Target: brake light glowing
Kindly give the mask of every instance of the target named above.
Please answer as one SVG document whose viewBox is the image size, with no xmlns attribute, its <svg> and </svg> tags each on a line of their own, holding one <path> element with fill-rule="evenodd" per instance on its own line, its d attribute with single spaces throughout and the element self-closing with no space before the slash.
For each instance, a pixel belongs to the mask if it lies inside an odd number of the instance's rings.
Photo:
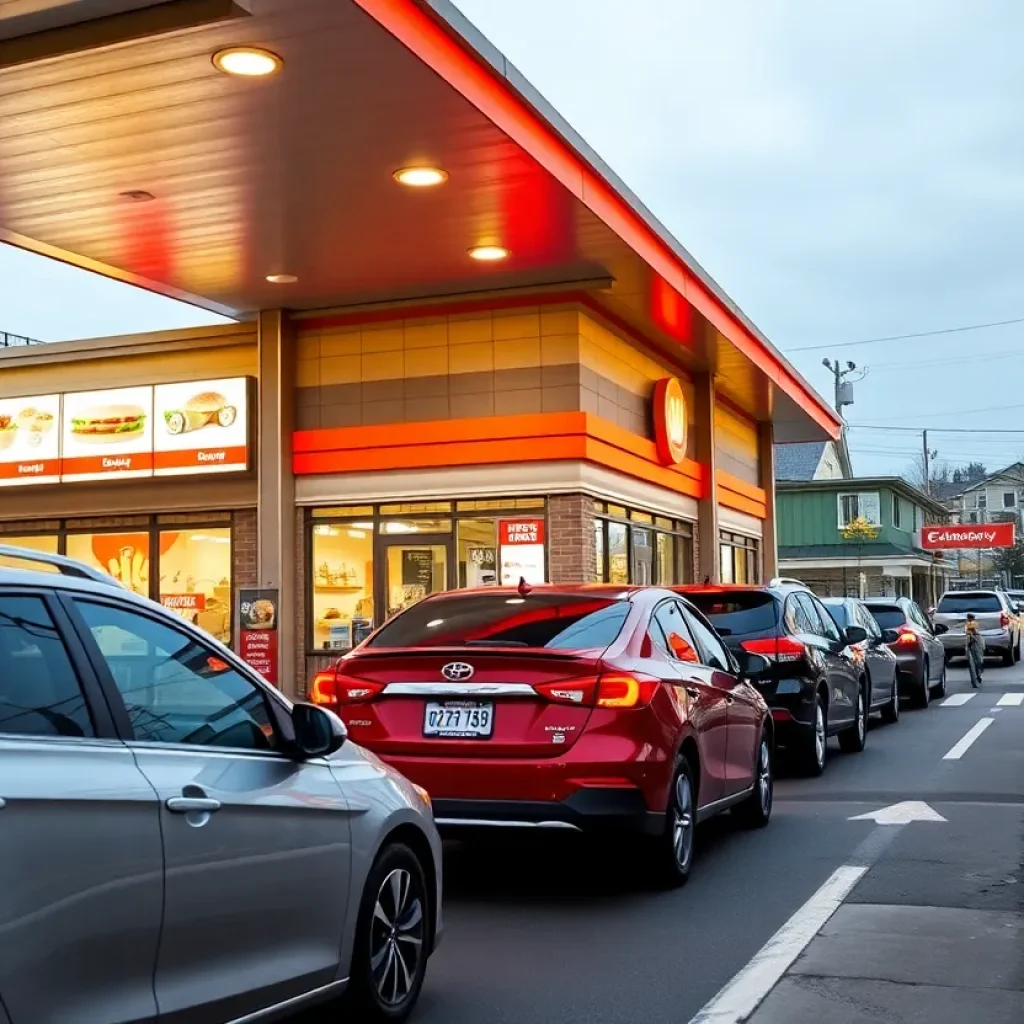
<svg viewBox="0 0 1024 1024">
<path fill-rule="evenodd" d="M 802 659 L 805 655 L 805 648 L 803 644 L 788 636 L 779 636 L 781 637 L 742 641 L 741 645 L 744 650 L 761 655 L 771 660 L 782 662 L 793 662 Z"/>
<path fill-rule="evenodd" d="M 558 680 L 551 682 L 534 684 L 534 689 L 539 695 L 554 703 L 561 703 L 582 706 L 592 706 L 597 683 L 597 676 L 584 677 Z"/>
<path fill-rule="evenodd" d="M 384 684 L 349 676 L 332 669 L 315 673 L 309 695 L 311 703 L 322 705 L 348 705 L 372 701 L 384 688 Z"/>
<path fill-rule="evenodd" d="M 917 643 L 917 636 L 913 632 L 907 631 L 899 632 L 896 643 L 902 645 L 911 645 Z"/>
<path fill-rule="evenodd" d="M 593 676 L 558 680 L 550 682 L 534 684 L 534 689 L 539 695 L 552 702 L 580 706 L 626 709 L 643 707 L 650 703 L 659 684 L 657 679 L 637 674 L 623 673 L 606 673 L 599 676 Z"/>
<path fill-rule="evenodd" d="M 1009 624 L 1009 616 L 1004 611 L 1000 616 L 1000 626 L 1006 628 Z"/>
</svg>

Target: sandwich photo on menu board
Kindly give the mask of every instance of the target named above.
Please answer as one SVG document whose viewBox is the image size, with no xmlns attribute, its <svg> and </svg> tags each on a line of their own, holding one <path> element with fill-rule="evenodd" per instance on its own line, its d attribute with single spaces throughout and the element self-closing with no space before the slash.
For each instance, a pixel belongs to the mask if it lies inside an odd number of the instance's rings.
<svg viewBox="0 0 1024 1024">
<path fill-rule="evenodd" d="M 58 482 L 60 470 L 60 444 L 57 426 L 60 416 L 60 395 L 47 395 L 0 400 L 0 486 L 7 486 Z"/>
<path fill-rule="evenodd" d="M 157 385 L 154 389 L 154 467 L 156 476 L 243 471 L 248 468 L 248 377 Z"/>
<path fill-rule="evenodd" d="M 152 415 L 153 391 L 152 387 L 134 387 L 93 392 L 72 393 L 64 395 L 63 434 L 63 462 L 62 475 L 64 479 L 106 479 L 112 477 L 136 477 L 152 475 L 153 459 L 152 451 L 153 435 Z"/>
</svg>

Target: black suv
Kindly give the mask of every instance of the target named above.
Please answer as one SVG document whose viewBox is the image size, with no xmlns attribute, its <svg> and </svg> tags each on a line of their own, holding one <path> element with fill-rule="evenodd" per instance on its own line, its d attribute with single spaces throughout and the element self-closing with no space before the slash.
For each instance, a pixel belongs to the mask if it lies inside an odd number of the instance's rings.
<svg viewBox="0 0 1024 1024">
<path fill-rule="evenodd" d="M 868 638 L 864 627 L 853 625 L 842 631 L 818 598 L 800 581 L 774 579 L 766 586 L 687 586 L 672 588 L 684 595 L 708 618 L 729 647 L 761 654 L 773 662 L 771 670 L 756 682 L 775 718 L 777 744 L 788 752 L 807 775 L 820 775 L 825 768 L 828 736 L 837 735 L 842 751 L 859 752 L 865 747 L 870 700 L 866 674 L 852 647 Z"/>
</svg>

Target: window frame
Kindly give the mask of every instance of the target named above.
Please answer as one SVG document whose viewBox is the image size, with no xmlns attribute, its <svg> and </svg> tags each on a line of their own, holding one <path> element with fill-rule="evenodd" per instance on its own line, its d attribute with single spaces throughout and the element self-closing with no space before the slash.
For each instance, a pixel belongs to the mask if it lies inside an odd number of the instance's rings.
<svg viewBox="0 0 1024 1024">
<path fill-rule="evenodd" d="M 1017 506 L 1017 495 L 1016 491 L 1002 491 L 1003 509 L 1015 509 Z M 1011 499 L 1008 504 L 1007 498 Z"/>
<path fill-rule="evenodd" d="M 592 543 L 596 544 L 599 533 L 602 546 L 602 571 L 598 572 L 595 564 L 595 582 L 610 582 L 609 539 L 608 526 L 613 523 L 626 526 L 627 585 L 636 585 L 633 577 L 634 557 L 634 529 L 646 530 L 651 534 L 652 578 L 650 585 L 667 588 L 694 582 L 692 558 L 695 523 L 691 521 L 598 500 L 594 506 L 594 519 L 595 525 Z M 661 581 L 658 545 L 660 535 L 669 537 L 672 545 L 673 581 Z M 688 552 L 690 557 L 689 564 L 685 556 Z"/>
<path fill-rule="evenodd" d="M 881 519 L 881 500 L 879 491 L 841 491 L 836 494 L 837 502 L 837 529 L 843 529 L 854 519 L 863 516 L 871 526 L 882 526 Z M 844 518 L 843 500 L 849 498 L 856 498 L 857 511 L 849 518 Z M 863 500 L 866 496 L 874 498 L 876 514 L 874 519 L 868 519 L 863 507 Z"/>
<path fill-rule="evenodd" d="M 128 744 L 137 744 L 149 749 L 218 753 L 290 760 L 283 750 L 290 737 L 283 723 L 290 720 L 290 711 L 282 695 L 260 680 L 244 661 L 231 650 L 207 635 L 191 628 L 171 612 L 153 609 L 130 600 L 118 600 L 111 596 L 84 589 L 62 593 L 61 603 L 93 667 L 112 719 L 117 738 Z M 193 744 L 137 739 L 125 703 L 109 665 L 77 604 L 78 600 L 101 605 L 147 619 L 185 636 L 189 640 L 227 663 L 231 669 L 257 689 L 266 703 L 269 718 L 281 747 L 270 750 L 254 750 L 250 748 Z"/>
<path fill-rule="evenodd" d="M 685 622 L 691 619 L 706 632 L 713 642 L 717 643 L 725 657 L 723 667 L 717 667 L 709 663 L 712 655 L 699 633 L 694 633 L 692 624 L 690 628 L 697 643 L 697 648 L 703 659 L 704 666 L 714 671 L 720 671 L 729 675 L 738 676 L 739 667 L 729 647 L 719 636 L 717 632 L 703 614 L 693 606 L 682 602 L 678 602 Z"/>
<path fill-rule="evenodd" d="M 892 498 L 892 525 L 894 529 L 902 530 L 902 509 L 899 494 L 893 491 Z"/>
<path fill-rule="evenodd" d="M 64 603 L 62 591 L 20 585 L 0 587 L 0 597 L 30 597 L 42 600 L 74 670 L 93 724 L 93 737 L 50 736 L 43 734 L 10 733 L 0 730 L 0 742 L 6 743 L 19 741 L 85 744 L 120 738 L 107 696 L 87 648 L 82 642 L 73 619 L 68 613 Z"/>
<path fill-rule="evenodd" d="M 692 633 L 681 603 L 674 599 L 667 598 L 658 602 L 651 613 L 647 632 L 651 633 L 656 629 L 661 638 L 660 642 L 656 636 L 652 635 L 652 640 L 673 664 L 684 665 L 694 664 L 680 659 L 671 648 L 666 631 L 657 616 L 664 610 L 674 608 L 679 616 L 686 633 L 684 638 L 691 646 L 696 654 L 700 657 L 701 650 L 696 638 Z"/>
</svg>

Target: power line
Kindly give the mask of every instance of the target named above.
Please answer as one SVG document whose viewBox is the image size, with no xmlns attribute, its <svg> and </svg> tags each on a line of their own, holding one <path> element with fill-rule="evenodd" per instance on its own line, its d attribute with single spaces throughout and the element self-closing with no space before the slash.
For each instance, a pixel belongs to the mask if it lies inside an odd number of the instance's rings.
<svg viewBox="0 0 1024 1024">
<path fill-rule="evenodd" d="M 929 432 L 940 433 L 995 434 L 1024 434 L 1024 428 L 937 428 L 929 427 Z M 924 428 L 886 424 L 851 423 L 847 426 L 851 429 L 860 429 L 894 431 L 904 431 L 920 434 Z"/>
<path fill-rule="evenodd" d="M 884 342 L 932 337 L 940 335 L 959 333 L 1015 324 L 1024 323 L 1024 317 L 1007 320 L 899 335 L 856 340 L 848 342 L 834 343 L 823 345 L 805 346 L 788 349 L 787 353 L 821 350 L 865 345 Z"/>
</svg>

